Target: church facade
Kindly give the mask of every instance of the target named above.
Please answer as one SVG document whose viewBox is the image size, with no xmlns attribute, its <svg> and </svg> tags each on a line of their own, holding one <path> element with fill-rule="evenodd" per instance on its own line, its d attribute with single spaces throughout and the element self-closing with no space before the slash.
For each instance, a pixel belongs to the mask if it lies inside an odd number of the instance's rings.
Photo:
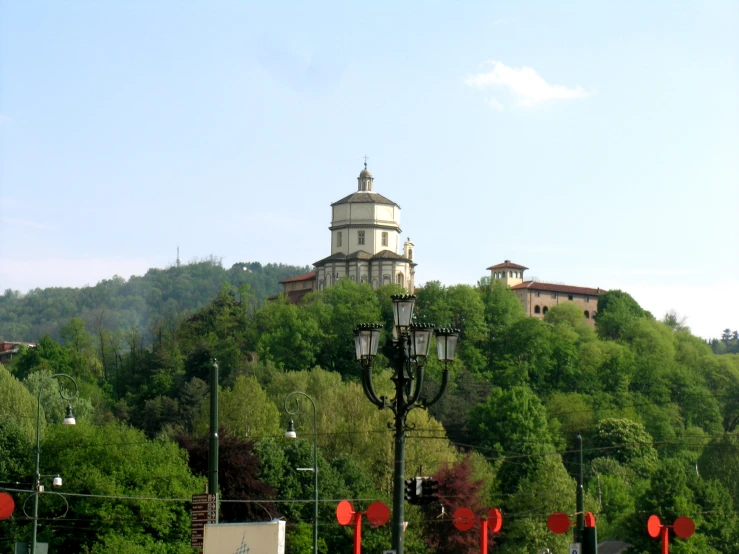
<svg viewBox="0 0 739 554">
<path fill-rule="evenodd" d="M 357 191 L 331 204 L 331 255 L 313 263 L 315 267 L 316 288 L 320 290 L 331 286 L 345 277 L 359 283 L 369 283 L 374 289 L 393 283 L 401 286 L 410 293 L 414 292 L 415 284 L 414 244 L 408 239 L 401 246 L 400 205 L 374 191 L 374 179 L 366 165 L 357 178 Z"/>
</svg>

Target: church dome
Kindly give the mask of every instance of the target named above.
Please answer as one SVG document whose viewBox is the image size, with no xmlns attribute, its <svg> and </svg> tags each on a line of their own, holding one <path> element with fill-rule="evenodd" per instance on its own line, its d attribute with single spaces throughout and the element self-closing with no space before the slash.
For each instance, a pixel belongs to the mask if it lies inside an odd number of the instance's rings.
<svg viewBox="0 0 739 554">
<path fill-rule="evenodd" d="M 370 177 L 371 179 L 372 175 L 371 173 L 366 167 L 360 172 L 359 177 L 361 178 L 366 177 Z"/>
</svg>

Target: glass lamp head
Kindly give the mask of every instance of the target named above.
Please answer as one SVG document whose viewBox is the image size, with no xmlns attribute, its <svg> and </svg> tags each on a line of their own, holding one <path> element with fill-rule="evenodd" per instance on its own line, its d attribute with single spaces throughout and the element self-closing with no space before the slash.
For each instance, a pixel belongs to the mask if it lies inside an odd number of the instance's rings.
<svg viewBox="0 0 739 554">
<path fill-rule="evenodd" d="M 293 439 L 297 439 L 297 434 L 295 428 L 293 419 L 290 419 L 287 430 L 286 429 L 285 435 L 284 433 L 285 438 Z"/>
<path fill-rule="evenodd" d="M 367 360 L 371 361 L 377 354 L 382 326 L 378 324 L 361 324 L 354 330 L 355 340 L 355 353 L 357 361 Z"/>
<path fill-rule="evenodd" d="M 73 414 L 72 408 L 69 404 L 66 409 L 66 414 L 64 419 L 63 422 L 64 425 L 74 425 L 76 424 L 76 420 Z"/>
<path fill-rule="evenodd" d="M 399 328 L 403 331 L 409 327 L 411 323 L 413 315 L 413 311 L 416 297 L 413 295 L 391 295 L 393 306 L 394 322 L 395 326 Z"/>
<path fill-rule="evenodd" d="M 410 354 L 415 358 L 425 359 L 428 355 L 430 347 L 432 331 L 434 326 L 430 324 L 415 324 L 410 326 L 410 339 L 411 349 Z"/>
<path fill-rule="evenodd" d="M 459 330 L 457 329 L 442 328 L 436 330 L 437 350 L 438 360 L 445 362 L 449 362 L 454 361 L 459 337 Z"/>
</svg>

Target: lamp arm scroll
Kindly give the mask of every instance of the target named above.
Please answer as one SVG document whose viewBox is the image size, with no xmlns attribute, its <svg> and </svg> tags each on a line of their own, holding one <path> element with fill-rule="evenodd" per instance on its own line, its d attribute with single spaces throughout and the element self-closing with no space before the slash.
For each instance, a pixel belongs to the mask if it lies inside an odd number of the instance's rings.
<svg viewBox="0 0 739 554">
<path fill-rule="evenodd" d="M 378 409 L 382 409 L 386 407 L 386 403 L 384 397 L 380 398 L 377 395 L 373 384 L 372 375 L 372 368 L 369 363 L 362 371 L 362 384 L 364 392 L 367 397 Z"/>
<path fill-rule="evenodd" d="M 416 378 L 412 382 L 412 391 L 407 403 L 410 406 L 415 406 L 416 403 L 420 395 L 424 379 L 424 368 L 419 364 L 416 371 Z"/>
<path fill-rule="evenodd" d="M 435 396 L 430 400 L 422 399 L 421 403 L 424 408 L 427 408 L 433 405 L 439 401 L 445 393 L 448 386 L 449 380 L 449 371 L 446 366 L 442 374 L 442 382 L 439 390 Z"/>
</svg>

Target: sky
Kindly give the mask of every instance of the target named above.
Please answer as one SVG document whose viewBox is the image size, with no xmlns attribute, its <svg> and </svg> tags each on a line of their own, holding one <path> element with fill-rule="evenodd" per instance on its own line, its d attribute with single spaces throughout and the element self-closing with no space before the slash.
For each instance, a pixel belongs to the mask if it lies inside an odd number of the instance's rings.
<svg viewBox="0 0 739 554">
<path fill-rule="evenodd" d="M 674 310 L 699 337 L 718 337 L 724 328 L 739 329 L 739 1 L 511 2 L 445 2 L 131 1 L 19 2 L 0 0 L 0 290 L 93 285 L 116 274 L 126 278 L 175 263 L 178 246 L 183 262 L 215 256 L 226 266 L 248 261 L 309 265 L 330 254 L 330 204 L 354 191 L 366 155 L 376 191 L 400 204 L 402 233 L 415 243 L 416 283 L 475 284 L 489 266 L 507 259 L 531 268 L 527 274 L 546 282 L 625 290 L 657 317 Z"/>
</svg>

